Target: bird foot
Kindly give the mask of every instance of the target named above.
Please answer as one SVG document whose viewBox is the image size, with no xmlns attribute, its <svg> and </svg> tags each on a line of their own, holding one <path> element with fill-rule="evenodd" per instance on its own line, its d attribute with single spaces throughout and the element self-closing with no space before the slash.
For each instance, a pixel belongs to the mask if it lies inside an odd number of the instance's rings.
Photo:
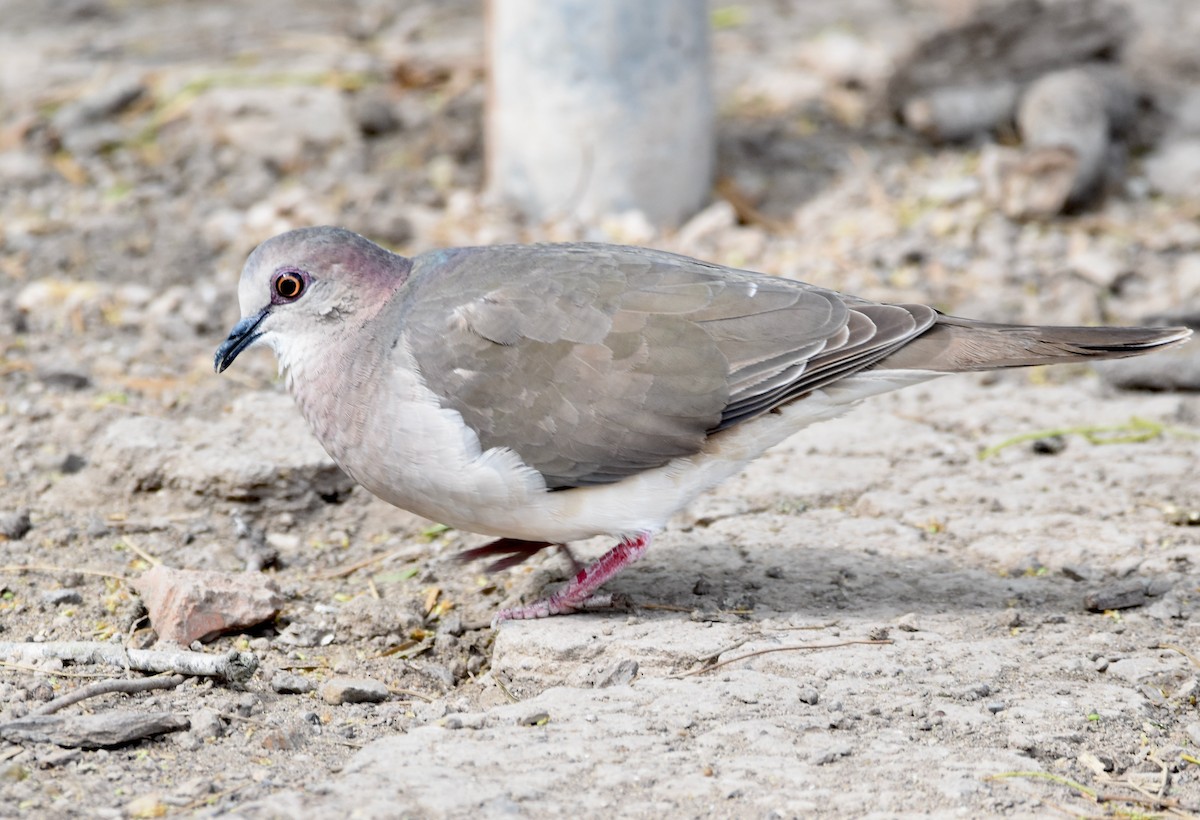
<svg viewBox="0 0 1200 820">
<path fill-rule="evenodd" d="M 535 619 L 568 613 L 582 609 L 602 608 L 612 606 L 614 602 L 613 594 L 597 594 L 598 589 L 645 553 L 651 540 L 650 534 L 643 533 L 633 537 L 625 539 L 598 559 L 577 572 L 567 585 L 550 596 L 529 605 L 503 610 L 493 618 L 493 627 L 507 620 Z"/>
</svg>

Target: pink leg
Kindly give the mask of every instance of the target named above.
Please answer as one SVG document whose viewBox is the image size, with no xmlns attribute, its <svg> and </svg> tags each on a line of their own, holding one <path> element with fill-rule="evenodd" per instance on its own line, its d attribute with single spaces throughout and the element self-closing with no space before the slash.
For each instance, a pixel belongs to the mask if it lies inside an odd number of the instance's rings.
<svg viewBox="0 0 1200 820">
<path fill-rule="evenodd" d="M 631 538 L 626 538 L 604 555 L 578 572 L 567 585 L 549 597 L 529 605 L 500 611 L 493 620 L 493 626 L 508 620 L 533 619 L 568 613 L 600 602 L 595 594 L 598 589 L 645 553 L 651 540 L 650 533 L 642 533 Z"/>
</svg>

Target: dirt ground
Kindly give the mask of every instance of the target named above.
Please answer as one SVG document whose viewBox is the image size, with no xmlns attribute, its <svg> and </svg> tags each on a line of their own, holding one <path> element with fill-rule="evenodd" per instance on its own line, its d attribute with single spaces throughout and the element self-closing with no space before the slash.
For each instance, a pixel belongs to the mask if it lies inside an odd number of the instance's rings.
<svg viewBox="0 0 1200 820">
<path fill-rule="evenodd" d="M 1094 209 L 1047 222 L 1013 223 L 986 205 L 978 178 L 980 145 L 932 148 L 874 114 L 870 101 L 905 48 L 958 13 L 957 2 L 738 3 L 714 9 L 721 172 L 757 210 L 744 220 L 722 199 L 678 231 L 659 233 L 635 216 L 530 226 L 482 195 L 482 17 L 474 1 L 170 3 L 147 0 L 0 0 L 0 638 L 0 642 L 111 641 L 144 648 L 154 640 L 130 580 L 156 560 L 172 567 L 237 573 L 251 565 L 273 578 L 285 602 L 274 621 L 200 646 L 205 653 L 253 652 L 260 667 L 244 685 L 191 678 L 174 690 L 93 698 L 59 713 L 167 712 L 187 719 L 187 729 L 99 751 L 0 739 L 0 817 L 395 816 L 663 817 L 1200 815 L 1200 625 L 1191 618 L 1200 602 L 1200 395 L 1123 392 L 1087 367 L 950 378 L 886 396 L 795 437 L 683 514 L 613 587 L 632 608 L 490 628 L 491 613 L 561 583 L 568 569 L 555 553 L 491 577 L 454 556 L 486 539 L 434 526 L 355 490 L 312 440 L 264 351 L 245 355 L 221 378 L 212 373 L 212 353 L 237 317 L 235 287 L 243 259 L 260 240 L 293 226 L 341 224 L 408 254 L 447 245 L 585 238 L 652 245 L 885 300 L 925 302 L 978 318 L 1065 323 L 1132 322 L 1161 311 L 1200 310 L 1200 199 L 1161 191 L 1147 172 L 1155 153 L 1134 154 L 1124 184 Z M 1161 108 L 1179 105 L 1199 130 L 1200 12 L 1189 0 L 1136 3 L 1142 31 L 1128 59 Z M 0 728 L 59 694 L 121 670 L 52 662 L 0 666 Z M 389 688 L 381 703 L 335 703 L 327 683 L 369 678 Z M 1185 353 L 1167 369 L 1197 367 Z"/>
</svg>

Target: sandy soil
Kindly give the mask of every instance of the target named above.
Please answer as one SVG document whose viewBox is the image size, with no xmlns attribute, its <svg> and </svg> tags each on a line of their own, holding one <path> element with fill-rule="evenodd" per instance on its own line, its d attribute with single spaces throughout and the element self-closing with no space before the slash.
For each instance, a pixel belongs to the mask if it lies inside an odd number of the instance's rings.
<svg viewBox="0 0 1200 820">
<path fill-rule="evenodd" d="M 1196 604 L 1200 588 L 1200 401 L 1194 393 L 1120 393 L 1087 368 L 950 378 L 882 398 L 792 439 L 672 523 L 643 561 L 613 584 L 632 609 L 489 628 L 491 612 L 561 583 L 568 569 L 553 553 L 493 577 L 453 557 L 485 539 L 436 527 L 354 490 L 309 436 L 264 352 L 244 356 L 224 378 L 212 374 L 212 352 L 236 317 L 235 283 L 244 257 L 259 240 L 296 225 L 339 223 L 409 253 L 452 244 L 582 238 L 649 244 L 878 298 L 920 301 L 983 318 L 1070 323 L 1115 322 L 1200 304 L 1200 201 L 1159 195 L 1134 158 L 1126 185 L 1095 210 L 1043 224 L 1013 224 L 986 206 L 977 176 L 979 145 L 933 150 L 871 114 L 870 98 L 903 48 L 952 14 L 947 3 L 742 4 L 721 10 L 716 37 L 722 170 L 763 214 L 745 225 L 720 201 L 679 231 L 660 234 L 635 217 L 529 226 L 481 196 L 482 26 L 474 2 L 206 3 L 0 0 L 0 470 L 0 641 L 153 641 L 139 600 L 125 581 L 148 569 L 147 555 L 172 567 L 233 572 L 262 565 L 286 598 L 274 622 L 201 646 L 203 652 L 252 651 L 261 667 L 244 686 L 192 679 L 173 691 L 91 699 L 64 712 L 164 711 L 188 717 L 189 730 L 100 751 L 0 741 L 0 816 L 747 816 L 1014 816 L 1200 813 Z M 1165 106 L 1200 80 L 1193 52 L 1200 19 L 1188 0 L 1142 2 L 1141 71 Z M 0 725 L 81 684 L 120 670 L 49 663 L 0 667 Z M 372 678 L 391 690 L 382 703 L 330 704 L 320 688 L 334 678 Z M 1112 427 L 1104 444 L 1071 430 Z"/>
</svg>

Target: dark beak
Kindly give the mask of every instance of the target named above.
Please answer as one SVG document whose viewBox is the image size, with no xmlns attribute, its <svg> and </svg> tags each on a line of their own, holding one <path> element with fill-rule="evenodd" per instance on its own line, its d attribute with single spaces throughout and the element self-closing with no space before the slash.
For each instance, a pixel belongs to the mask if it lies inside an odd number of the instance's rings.
<svg viewBox="0 0 1200 820">
<path fill-rule="evenodd" d="M 214 367 L 217 373 L 221 373 L 230 366 L 240 353 L 256 341 L 263 334 L 256 332 L 258 327 L 268 314 L 269 309 L 264 309 L 257 314 L 243 318 L 234 326 L 227 338 L 218 348 L 215 355 Z"/>
</svg>

